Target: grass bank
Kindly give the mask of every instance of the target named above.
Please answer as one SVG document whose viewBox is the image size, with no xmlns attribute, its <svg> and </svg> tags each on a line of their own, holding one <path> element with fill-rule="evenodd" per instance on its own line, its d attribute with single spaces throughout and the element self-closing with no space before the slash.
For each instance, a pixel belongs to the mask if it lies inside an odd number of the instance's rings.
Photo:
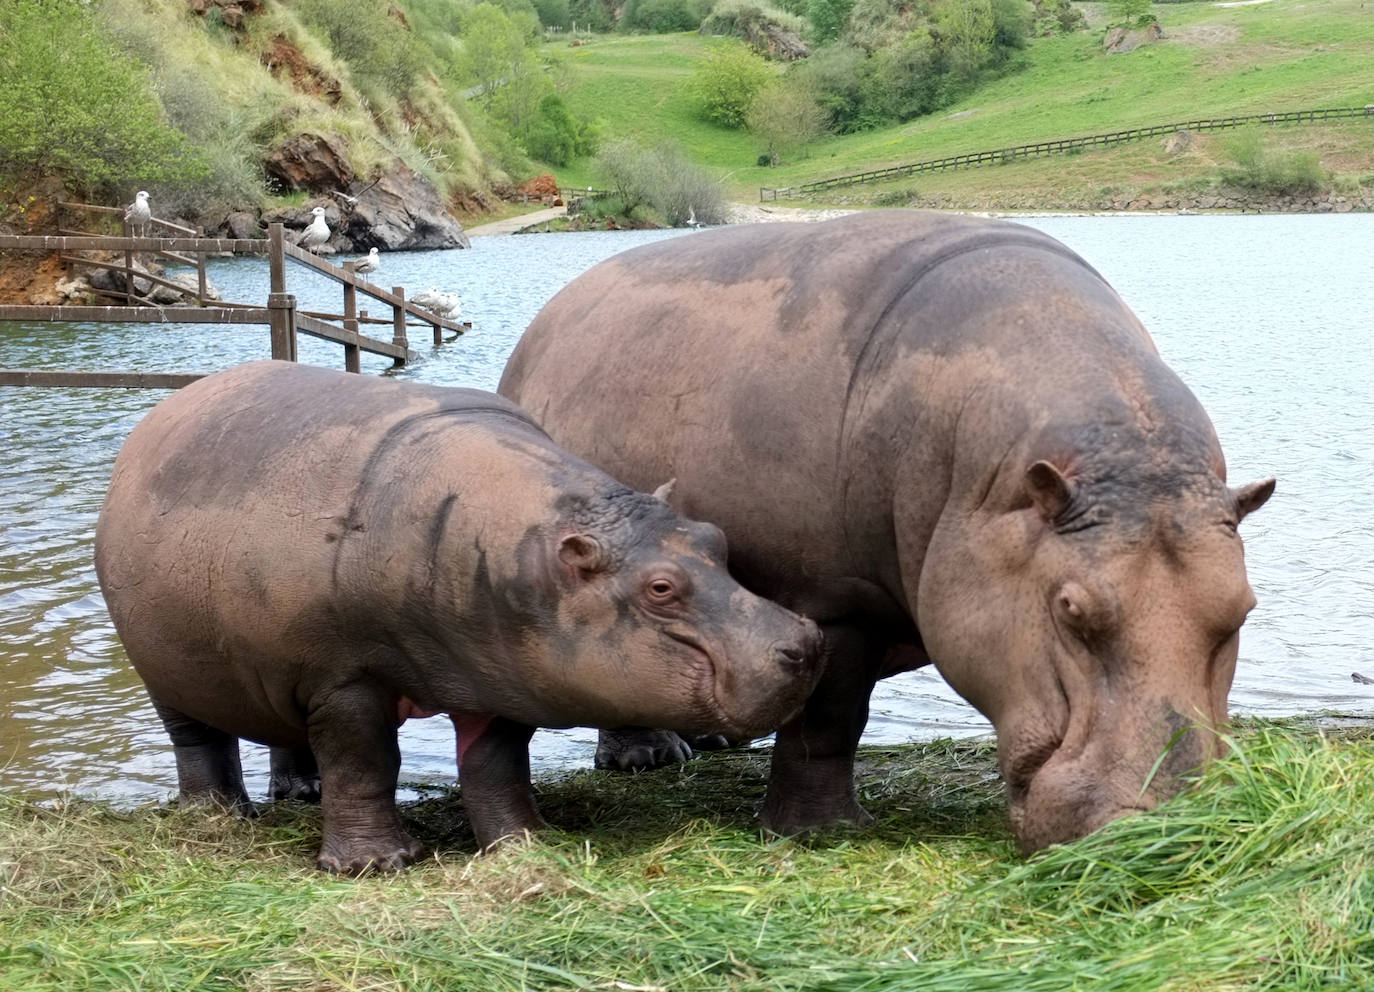
<svg viewBox="0 0 1374 992">
<path fill-rule="evenodd" d="M 891 165 L 1031 142 L 1204 117 L 1374 103 L 1374 19 L 1360 0 L 1276 1 L 1226 8 L 1212 3 L 1155 5 L 1166 39 L 1125 54 L 1107 55 L 1099 28 L 1063 37 L 1033 40 L 1024 53 L 1025 68 L 986 85 L 946 111 L 889 128 L 822 139 L 778 167 L 757 167 L 758 142 L 747 134 L 700 121 L 684 89 L 694 59 L 712 40 L 686 35 L 599 39 L 569 51 L 576 70 L 567 100 L 579 112 L 602 119 L 607 134 L 678 140 L 696 162 L 717 171 L 734 200 L 756 200 L 760 186 L 779 187 Z M 964 199 L 998 190 L 1052 206 L 1074 198 L 1082 190 L 1115 185 L 1129 194 L 1156 189 L 1169 182 L 1204 182 L 1216 178 L 1218 162 L 1225 160 L 1224 137 L 1213 136 L 1192 156 L 1168 155 L 1160 141 L 986 169 L 918 177 L 921 192 Z M 1325 168 L 1342 176 L 1374 180 L 1374 122 L 1360 121 L 1329 128 L 1275 128 L 1275 147 L 1318 148 Z M 589 162 L 579 162 L 567 171 L 570 185 L 600 184 Z M 1095 23 L 1103 20 L 1099 4 L 1083 3 Z"/>
<path fill-rule="evenodd" d="M 878 821 L 872 829 L 797 842 L 761 838 L 752 818 L 767 766 L 764 752 L 721 754 L 685 766 L 632 777 L 579 773 L 540 783 L 541 804 L 556 829 L 532 843 L 477 859 L 452 796 L 439 796 L 410 809 L 413 828 L 440 852 L 426 863 L 396 876 L 346 881 L 306 868 L 319 835 L 316 811 L 284 804 L 251 823 L 195 810 L 142 809 L 127 814 L 84 801 L 45 809 L 12 798 L 0 800 L 0 989 L 531 989 L 798 990 L 923 989 L 1318 989 L 1374 986 L 1374 736 L 1262 726 L 1244 731 L 1239 748 L 1210 771 L 1198 788 L 1156 812 L 1120 821 L 1084 840 L 1024 862 L 1014 854 L 988 744 L 943 742 L 862 751 L 861 792 Z"/>
</svg>

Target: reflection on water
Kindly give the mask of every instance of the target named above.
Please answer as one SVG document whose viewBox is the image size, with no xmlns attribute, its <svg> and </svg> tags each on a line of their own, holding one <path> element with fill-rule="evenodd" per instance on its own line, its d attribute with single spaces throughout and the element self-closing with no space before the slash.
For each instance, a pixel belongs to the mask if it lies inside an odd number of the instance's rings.
<svg viewBox="0 0 1374 992">
<path fill-rule="evenodd" d="M 1374 675 L 1374 513 L 1374 345 L 1365 295 L 1374 269 L 1374 216 L 1033 218 L 1025 221 L 1063 240 L 1102 272 L 1148 326 L 1167 361 L 1198 394 L 1218 428 L 1234 483 L 1276 474 L 1281 482 L 1273 500 L 1242 527 L 1259 604 L 1243 632 L 1233 709 L 1274 715 L 1329 708 L 1374 711 L 1374 687 L 1351 683 L 1352 670 Z M 0 388 L 0 629 L 6 647 L 0 673 L 0 788 L 44 794 L 65 790 L 131 801 L 161 798 L 176 785 L 170 749 L 110 626 L 91 566 L 91 539 L 113 459 L 129 430 L 164 392 Z M 685 232 L 607 232 L 478 239 L 471 250 L 386 255 L 374 282 L 414 292 L 432 285 L 458 291 L 474 332 L 438 350 L 428 346 L 426 330 L 413 330 L 422 357 L 397 375 L 419 381 L 493 389 L 514 342 L 542 303 L 584 268 L 627 247 Z M 0 324 L 0 367 L 212 372 L 269 353 L 267 329 L 226 326 Z M 928 670 L 896 677 L 880 685 L 865 741 L 986 731 L 987 724 Z M 453 740 L 445 720 L 412 721 L 403 728 L 404 778 L 444 781 L 453 777 Z M 266 297 L 266 260 L 232 259 L 211 263 L 211 277 L 226 298 L 256 303 Z M 594 731 L 572 730 L 536 734 L 535 767 L 589 764 Z M 306 309 L 338 309 L 335 284 L 293 265 L 289 285 Z M 300 360 L 341 369 L 341 347 L 302 337 Z M 244 745 L 249 791 L 261 794 L 267 777 L 264 751 Z M 364 373 L 384 372 L 389 361 L 364 354 Z"/>
</svg>

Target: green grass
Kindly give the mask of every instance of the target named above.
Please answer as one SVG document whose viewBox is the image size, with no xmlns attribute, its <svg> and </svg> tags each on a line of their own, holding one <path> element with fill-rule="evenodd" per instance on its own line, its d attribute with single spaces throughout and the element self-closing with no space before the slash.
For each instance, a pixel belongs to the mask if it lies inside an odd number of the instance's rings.
<svg viewBox="0 0 1374 992">
<path fill-rule="evenodd" d="M 649 140 L 665 135 L 679 139 L 695 162 L 719 171 L 735 199 L 756 200 L 759 186 L 783 186 L 890 165 L 1037 141 L 1203 117 L 1332 106 L 1362 106 L 1374 101 L 1374 22 L 1362 0 L 1278 1 L 1254 6 L 1223 8 L 1208 4 L 1157 5 L 1168 38 L 1124 55 L 1106 55 L 1099 30 L 1034 41 L 1024 53 L 1025 68 L 991 83 L 941 113 L 882 130 L 820 140 L 802 157 L 773 168 L 756 166 L 757 144 L 747 136 L 700 122 L 680 83 L 690 75 L 690 57 L 706 41 L 690 36 L 611 39 L 573 50 L 576 72 L 568 102 L 583 113 L 602 114 L 612 134 L 627 133 Z M 1081 181 L 1077 169 L 1089 158 L 1097 172 L 1130 182 L 1142 154 L 1119 149 L 1050 159 L 1020 177 L 1048 190 Z M 1358 159 L 1352 169 L 1368 172 L 1371 122 L 1359 121 L 1326 130 L 1334 156 Z M 983 183 L 999 169 L 921 177 L 922 189 L 942 190 Z M 1172 177 L 1177 167 L 1154 142 L 1146 142 L 1145 164 Z M 588 163 L 577 163 L 574 183 L 597 183 Z M 1306 127 L 1286 129 L 1304 136 Z M 665 64 L 655 71 L 660 50 Z M 1100 179 L 1088 172 L 1081 182 Z"/>
<path fill-rule="evenodd" d="M 338 881 L 307 868 L 319 836 L 316 810 L 283 805 L 250 822 L 200 810 L 145 809 L 124 813 L 83 801 L 46 809 L 14 798 L 0 800 L 0 989 L 474 989 L 871 990 L 1188 990 L 1365 988 L 1374 983 L 1374 742 L 1367 728 L 1341 735 L 1263 726 L 1243 733 L 1240 748 L 1211 769 L 1200 786 L 1158 811 L 1116 822 L 1088 838 L 1024 862 L 1014 854 L 988 744 L 946 742 L 862 751 L 861 788 L 876 825 L 799 842 L 760 837 L 752 816 L 766 771 L 760 751 L 717 755 L 685 766 L 631 777 L 581 772 L 539 784 L 544 815 L 559 828 L 531 843 L 478 858 L 452 795 L 441 795 L 409 810 L 413 829 L 440 853 L 398 876 Z"/>
</svg>

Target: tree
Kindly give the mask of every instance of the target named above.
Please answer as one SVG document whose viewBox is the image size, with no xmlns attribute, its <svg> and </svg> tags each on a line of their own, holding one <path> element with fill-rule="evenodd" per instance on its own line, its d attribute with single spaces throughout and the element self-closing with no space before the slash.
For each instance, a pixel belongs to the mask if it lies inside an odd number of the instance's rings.
<svg viewBox="0 0 1374 992">
<path fill-rule="evenodd" d="M 459 72 L 474 85 L 480 100 L 489 107 L 498 89 L 517 76 L 528 76 L 533 70 L 533 60 L 527 51 L 523 34 L 519 26 L 497 5 L 485 2 L 473 7 L 463 24 L 463 47 L 459 57 Z"/>
<path fill-rule="evenodd" d="M 758 93 L 746 116 L 747 128 L 765 141 L 765 153 L 775 166 L 783 156 L 803 147 L 822 135 L 826 131 L 827 115 L 809 88 L 777 79 Z"/>
<path fill-rule="evenodd" d="M 818 41 L 827 41 L 837 38 L 848 23 L 849 16 L 854 4 L 854 0 L 809 0 L 806 12 Z"/>
<path fill-rule="evenodd" d="M 88 5 L 74 0 L 3 0 L 0 4 L 0 175 L 23 183 L 45 175 L 58 175 L 85 194 L 113 195 L 160 182 L 193 181 L 207 174 L 205 163 L 181 133 L 167 125 L 145 69 L 112 46 L 96 31 Z"/>
<path fill-rule="evenodd" d="M 1153 19 L 1151 0 L 1107 0 L 1106 5 L 1111 22 L 1133 26 L 1147 23 Z"/>
<path fill-rule="evenodd" d="M 963 82 L 973 82 L 983 65 L 992 57 L 996 28 L 990 0 L 940 0 L 935 9 L 936 21 L 944 51 L 954 74 Z"/>
<path fill-rule="evenodd" d="M 712 48 L 695 67 L 690 85 L 707 118 L 729 127 L 740 127 L 756 95 L 772 78 L 772 71 L 764 60 L 740 42 L 726 42 Z"/>
</svg>

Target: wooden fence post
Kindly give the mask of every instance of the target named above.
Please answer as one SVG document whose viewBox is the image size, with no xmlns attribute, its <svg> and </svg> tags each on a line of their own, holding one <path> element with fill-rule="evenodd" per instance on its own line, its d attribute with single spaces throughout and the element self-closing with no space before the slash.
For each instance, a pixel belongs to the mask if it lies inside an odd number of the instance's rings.
<svg viewBox="0 0 1374 992">
<path fill-rule="evenodd" d="M 197 267 L 198 301 L 201 305 L 205 304 L 207 293 L 207 281 L 205 261 L 205 252 L 196 251 Z M 197 224 L 195 237 L 204 238 L 204 228 Z"/>
<path fill-rule="evenodd" d="M 296 344 L 295 321 L 296 300 L 294 296 L 285 292 L 284 227 L 279 221 L 269 226 L 269 267 L 270 289 L 267 305 L 269 316 L 271 340 L 271 358 L 280 360 L 296 361 Z"/>
<path fill-rule="evenodd" d="M 357 299 L 356 286 L 347 278 L 343 283 L 343 318 L 342 322 L 344 329 L 358 333 L 360 325 L 357 316 Z M 356 373 L 361 373 L 360 350 L 356 344 L 344 344 L 345 371 Z M 349 278 L 355 275 L 355 261 L 346 261 L 343 267 Z"/>
<path fill-rule="evenodd" d="M 393 343 L 408 349 L 406 311 L 402 305 L 393 305 Z M 405 286 L 392 286 L 392 292 L 403 304 L 405 300 Z"/>
<path fill-rule="evenodd" d="M 124 261 L 126 300 L 130 302 L 135 298 L 135 287 L 133 269 L 133 262 L 134 256 L 132 251 L 126 250 L 124 254 Z M 131 224 L 127 221 L 123 221 L 122 232 L 124 237 L 131 237 Z"/>
</svg>

